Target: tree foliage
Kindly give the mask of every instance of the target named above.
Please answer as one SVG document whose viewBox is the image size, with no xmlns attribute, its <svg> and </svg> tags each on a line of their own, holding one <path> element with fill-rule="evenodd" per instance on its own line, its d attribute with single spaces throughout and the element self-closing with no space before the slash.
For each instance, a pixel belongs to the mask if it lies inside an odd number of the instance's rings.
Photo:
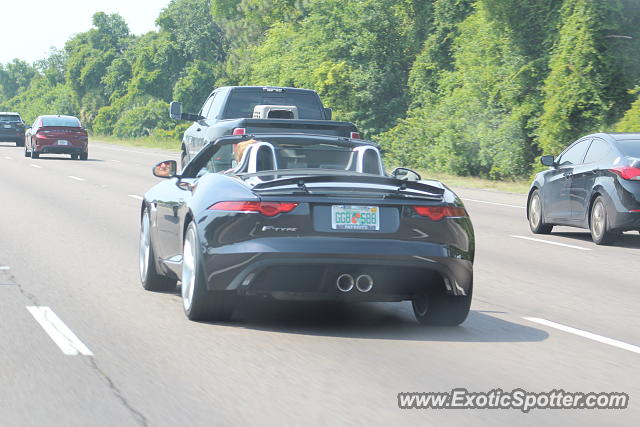
<svg viewBox="0 0 640 427">
<path fill-rule="evenodd" d="M 0 66 L 0 110 L 18 110 L 29 121 L 39 114 L 54 113 L 77 114 L 94 133 L 136 136 L 178 137 L 186 125 L 167 119 L 167 103 L 174 98 L 183 102 L 186 110 L 196 112 L 212 89 L 223 84 L 283 85 L 316 89 L 337 119 L 354 121 L 364 135 L 381 143 L 388 163 L 493 178 L 512 178 L 529 175 L 539 154 L 554 154 L 581 135 L 599 130 L 640 130 L 640 26 L 640 7 L 637 0 L 173 0 L 158 14 L 156 31 L 132 36 L 125 21 L 118 14 L 95 13 L 88 31 L 74 35 L 61 51 L 52 50 L 48 56 L 32 65 L 18 59 Z"/>
</svg>

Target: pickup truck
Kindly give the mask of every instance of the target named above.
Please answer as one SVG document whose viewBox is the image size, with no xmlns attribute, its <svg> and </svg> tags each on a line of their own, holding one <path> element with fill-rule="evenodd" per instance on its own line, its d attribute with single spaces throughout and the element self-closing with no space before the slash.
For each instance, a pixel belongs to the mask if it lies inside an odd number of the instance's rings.
<svg viewBox="0 0 640 427">
<path fill-rule="evenodd" d="M 215 89 L 209 96 L 198 114 L 183 113 L 181 102 L 172 102 L 170 106 L 170 118 L 193 121 L 192 125 L 185 131 L 182 144 L 181 164 L 182 168 L 208 143 L 226 135 L 249 135 L 271 133 L 296 133 L 328 135 L 359 139 L 359 134 L 354 124 L 331 120 L 331 109 L 324 108 L 318 95 L 314 90 L 283 87 L 264 87 L 228 86 Z"/>
</svg>

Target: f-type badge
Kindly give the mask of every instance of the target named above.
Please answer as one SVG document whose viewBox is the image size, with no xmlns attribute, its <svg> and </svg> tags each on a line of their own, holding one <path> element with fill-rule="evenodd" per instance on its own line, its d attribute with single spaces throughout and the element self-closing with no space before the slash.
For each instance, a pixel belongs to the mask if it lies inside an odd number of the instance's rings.
<svg viewBox="0 0 640 427">
<path fill-rule="evenodd" d="M 262 229 L 263 232 L 267 231 L 280 232 L 294 232 L 298 231 L 298 228 L 283 227 L 267 226 L 263 226 Z"/>
</svg>

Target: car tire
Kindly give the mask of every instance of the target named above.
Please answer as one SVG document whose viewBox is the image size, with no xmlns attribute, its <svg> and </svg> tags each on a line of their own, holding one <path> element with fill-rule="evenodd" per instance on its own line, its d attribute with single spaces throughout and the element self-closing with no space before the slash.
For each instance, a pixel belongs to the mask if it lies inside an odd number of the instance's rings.
<svg viewBox="0 0 640 427">
<path fill-rule="evenodd" d="M 142 286 L 145 290 L 159 292 L 169 292 L 175 290 L 177 281 L 168 277 L 158 274 L 156 267 L 156 263 L 151 237 L 151 227 L 149 214 L 147 209 L 145 209 L 142 216 L 141 225 L 139 247 L 139 265 L 140 281 Z"/>
<path fill-rule="evenodd" d="M 181 291 L 184 311 L 187 318 L 193 321 L 227 321 L 232 317 L 235 303 L 235 294 L 223 291 L 208 291 L 206 278 L 200 260 L 198 236 L 195 223 L 191 222 L 188 227 L 184 239 L 182 280 Z"/>
<path fill-rule="evenodd" d="M 620 234 L 608 230 L 607 207 L 605 200 L 602 196 L 598 196 L 594 201 L 590 211 L 590 223 L 589 221 L 590 230 L 593 242 L 599 245 L 609 245 L 615 242 Z"/>
<path fill-rule="evenodd" d="M 80 160 L 86 161 L 87 159 L 88 161 L 88 152 L 84 152 L 79 155 Z"/>
<path fill-rule="evenodd" d="M 531 231 L 535 234 L 550 234 L 554 226 L 551 224 L 544 223 L 544 218 L 542 200 L 539 189 L 533 191 L 527 207 L 528 211 L 528 220 Z"/>
<path fill-rule="evenodd" d="M 31 157 L 31 153 L 28 151 L 26 146 L 25 145 L 24 156 L 27 157 Z"/>
<path fill-rule="evenodd" d="M 40 155 L 40 153 L 39 153 L 34 150 L 32 150 L 31 153 L 31 158 L 34 159 L 39 159 Z"/>
<path fill-rule="evenodd" d="M 416 319 L 421 325 L 430 326 L 458 326 L 467 318 L 470 308 L 472 297 L 472 285 L 467 295 L 447 295 L 444 291 L 437 293 L 425 294 L 417 296 L 412 300 L 412 306 Z"/>
<path fill-rule="evenodd" d="M 16 147 L 23 147 L 25 145 L 24 141 L 16 141 Z"/>
<path fill-rule="evenodd" d="M 78 160 L 79 158 L 79 154 L 72 154 L 71 157 L 74 160 Z"/>
</svg>

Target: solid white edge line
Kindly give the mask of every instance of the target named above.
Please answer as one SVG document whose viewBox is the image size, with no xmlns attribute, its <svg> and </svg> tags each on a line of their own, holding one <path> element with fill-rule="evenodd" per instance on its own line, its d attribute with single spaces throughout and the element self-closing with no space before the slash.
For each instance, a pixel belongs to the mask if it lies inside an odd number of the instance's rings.
<svg viewBox="0 0 640 427">
<path fill-rule="evenodd" d="M 42 166 L 34 164 L 32 164 L 29 166 L 36 168 L 42 168 Z"/>
<path fill-rule="evenodd" d="M 68 176 L 68 178 L 73 179 L 79 181 L 85 181 L 85 179 L 83 178 L 78 177 L 74 176 Z"/>
<path fill-rule="evenodd" d="M 481 203 L 499 206 L 515 208 L 522 209 L 526 209 L 526 207 L 517 205 L 506 204 L 494 202 L 485 201 L 481 200 L 465 198 L 461 198 L 461 200 L 466 201 Z"/>
<path fill-rule="evenodd" d="M 529 237 L 517 235 L 511 235 L 510 237 L 527 240 L 537 242 L 549 244 L 564 247 L 580 250 L 586 251 L 590 251 L 593 249 L 573 245 L 556 242 L 540 239 Z"/>
<path fill-rule="evenodd" d="M 130 194 L 127 196 L 138 200 L 143 200 L 144 198 L 142 196 Z"/>
<path fill-rule="evenodd" d="M 49 307 L 27 306 L 27 309 L 50 337 L 58 346 L 65 355 L 76 355 L 80 354 L 86 356 L 93 356 L 93 354 L 80 340 Z"/>
<path fill-rule="evenodd" d="M 585 331 L 539 318 L 531 317 L 523 317 L 523 319 L 569 333 L 585 338 L 622 349 L 640 354 L 640 347 L 620 341 Z"/>
</svg>

